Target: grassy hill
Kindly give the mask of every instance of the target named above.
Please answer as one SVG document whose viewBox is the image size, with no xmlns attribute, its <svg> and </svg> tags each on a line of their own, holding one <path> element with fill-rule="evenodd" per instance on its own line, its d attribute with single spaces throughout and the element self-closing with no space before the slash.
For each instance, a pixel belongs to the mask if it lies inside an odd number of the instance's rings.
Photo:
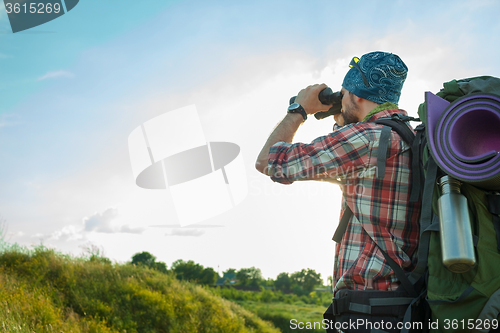
<svg viewBox="0 0 500 333">
<path fill-rule="evenodd" d="M 117 332 L 123 333 L 176 332 L 188 333 L 215 332 L 250 332 L 269 333 L 280 332 L 269 323 L 234 303 L 220 298 L 202 287 L 177 280 L 170 275 L 146 268 L 125 264 L 111 264 L 107 259 L 94 256 L 90 258 L 74 258 L 56 253 L 52 250 L 41 247 L 33 250 L 11 249 L 0 253 L 0 329 L 4 332 Z"/>
</svg>

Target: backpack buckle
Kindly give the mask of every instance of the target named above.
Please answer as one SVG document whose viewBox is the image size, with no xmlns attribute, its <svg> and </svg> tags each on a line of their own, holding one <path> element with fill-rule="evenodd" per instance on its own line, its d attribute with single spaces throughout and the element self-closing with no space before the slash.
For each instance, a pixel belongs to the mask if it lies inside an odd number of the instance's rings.
<svg viewBox="0 0 500 333">
<path fill-rule="evenodd" d="M 405 116 L 401 114 L 397 113 L 393 113 L 391 116 L 392 119 L 399 120 L 404 122 L 413 121 L 421 121 L 419 120 L 421 119 L 412 117 L 408 116 Z"/>
</svg>

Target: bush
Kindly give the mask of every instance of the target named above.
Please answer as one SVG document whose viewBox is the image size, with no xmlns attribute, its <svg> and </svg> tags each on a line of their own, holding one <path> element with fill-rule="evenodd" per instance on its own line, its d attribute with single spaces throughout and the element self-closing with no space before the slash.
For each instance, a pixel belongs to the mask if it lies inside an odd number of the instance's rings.
<svg viewBox="0 0 500 333">
<path fill-rule="evenodd" d="M 74 258 L 56 253 L 55 251 L 40 247 L 34 250 L 7 250 L 0 254 L 0 301 L 0 318 L 4 331 L 13 332 L 104 332 L 197 332 L 279 332 L 273 326 L 235 304 L 218 297 L 203 287 L 176 280 L 171 273 L 166 274 L 144 265 L 140 266 L 113 264 L 106 261 L 89 258 Z"/>
</svg>

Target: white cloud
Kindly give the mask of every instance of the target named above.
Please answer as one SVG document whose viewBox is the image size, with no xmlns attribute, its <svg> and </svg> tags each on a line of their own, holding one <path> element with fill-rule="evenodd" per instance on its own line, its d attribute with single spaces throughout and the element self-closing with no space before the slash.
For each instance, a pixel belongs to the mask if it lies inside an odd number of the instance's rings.
<svg viewBox="0 0 500 333">
<path fill-rule="evenodd" d="M 118 216 L 118 208 L 110 207 L 105 210 L 101 213 L 97 212 L 90 216 L 83 218 L 83 225 L 68 225 L 59 230 L 54 231 L 52 234 L 46 234 L 38 233 L 31 237 L 43 240 L 77 241 L 87 240 L 87 236 L 91 233 L 95 232 L 96 233 L 117 234 L 122 233 L 137 234 L 141 234 L 147 229 L 140 227 L 133 227 L 127 224 L 125 225 L 116 225 L 114 222 Z"/>
<path fill-rule="evenodd" d="M 82 228 L 78 226 L 72 225 L 68 225 L 59 230 L 52 232 L 51 234 L 37 233 L 29 237 L 35 239 L 39 239 L 43 243 L 47 241 L 67 241 L 65 242 L 85 240 L 86 236 Z M 19 232 L 16 236 L 20 237 L 24 236 L 24 232 Z"/>
<path fill-rule="evenodd" d="M 37 81 L 40 81 L 48 79 L 63 78 L 73 78 L 75 75 L 71 72 L 64 70 L 58 70 L 56 71 L 52 71 L 48 72 L 44 75 L 38 78 Z"/>
<path fill-rule="evenodd" d="M 118 209 L 112 207 L 107 209 L 102 213 L 95 213 L 92 216 L 83 218 L 84 230 L 89 232 L 93 231 L 98 232 L 109 233 L 113 233 L 113 228 L 111 224 L 113 220 L 118 216 Z"/>
<path fill-rule="evenodd" d="M 55 240 L 72 241 L 77 240 L 81 240 L 85 239 L 85 235 L 82 233 L 82 229 L 77 227 L 73 225 L 69 225 L 64 227 L 60 230 L 54 232 L 48 239 Z"/>
<path fill-rule="evenodd" d="M 140 227 L 133 227 L 127 224 L 123 225 L 118 225 L 113 222 L 117 219 L 119 214 L 118 209 L 114 207 L 110 207 L 101 213 L 94 213 L 92 216 L 83 218 L 83 223 L 84 227 L 83 231 L 87 232 L 110 233 L 126 233 L 141 234 L 147 229 Z"/>
</svg>

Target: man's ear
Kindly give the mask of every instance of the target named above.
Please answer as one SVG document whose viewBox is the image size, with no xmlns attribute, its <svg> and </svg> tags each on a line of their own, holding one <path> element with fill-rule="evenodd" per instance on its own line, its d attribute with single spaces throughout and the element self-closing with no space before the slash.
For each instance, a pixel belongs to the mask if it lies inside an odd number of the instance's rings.
<svg viewBox="0 0 500 333">
<path fill-rule="evenodd" d="M 357 104 L 359 104 L 362 100 L 366 100 L 363 98 L 359 97 L 355 94 L 351 92 L 349 92 L 351 100 L 352 101 L 356 103 Z"/>
<path fill-rule="evenodd" d="M 355 99 L 354 97 L 355 100 L 358 104 L 361 103 L 369 102 L 370 101 L 364 98 L 359 97 L 355 95 L 354 94 Z"/>
</svg>

